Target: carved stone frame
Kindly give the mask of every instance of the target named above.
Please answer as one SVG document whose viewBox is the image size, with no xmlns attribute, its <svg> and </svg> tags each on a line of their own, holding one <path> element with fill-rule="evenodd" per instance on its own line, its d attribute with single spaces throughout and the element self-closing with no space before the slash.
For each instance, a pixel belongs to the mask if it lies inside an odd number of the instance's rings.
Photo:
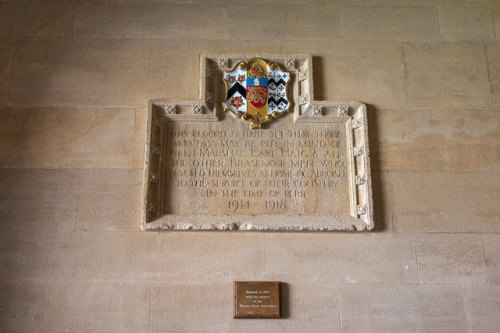
<svg viewBox="0 0 500 333">
<path fill-rule="evenodd" d="M 320 231 L 351 230 L 355 231 L 372 230 L 374 226 L 366 106 L 362 103 L 354 101 L 316 101 L 314 97 L 312 57 L 310 54 L 203 54 L 200 63 L 200 99 L 191 101 L 171 101 L 156 99 L 149 102 L 146 139 L 141 228 L 145 230 L 221 230 Z M 241 215 L 231 215 L 217 216 L 165 214 L 163 208 L 164 197 L 166 192 L 163 159 L 164 129 L 166 122 L 218 122 L 222 112 L 222 103 L 224 88 L 222 80 L 223 71 L 242 61 L 247 61 L 253 58 L 260 58 L 280 64 L 290 72 L 292 78 L 290 98 L 294 123 L 345 123 L 349 174 L 350 215 L 312 217 L 308 216 L 262 215 L 251 216 Z"/>
</svg>

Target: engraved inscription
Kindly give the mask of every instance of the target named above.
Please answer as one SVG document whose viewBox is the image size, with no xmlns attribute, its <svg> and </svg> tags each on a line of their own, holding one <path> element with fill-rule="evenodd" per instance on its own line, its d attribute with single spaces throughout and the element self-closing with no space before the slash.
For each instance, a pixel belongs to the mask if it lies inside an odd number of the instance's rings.
<svg viewBox="0 0 500 333">
<path fill-rule="evenodd" d="M 165 172 L 170 195 L 166 199 L 165 205 L 170 208 L 170 213 L 237 214 L 243 215 L 266 214 L 328 214 L 348 211 L 348 173 L 346 161 L 345 124 L 334 124 L 309 126 L 307 124 L 297 125 L 292 129 L 284 127 L 256 131 L 238 126 L 232 127 L 215 124 L 194 127 L 179 123 L 169 123 L 166 128 L 166 156 L 167 160 Z"/>
</svg>

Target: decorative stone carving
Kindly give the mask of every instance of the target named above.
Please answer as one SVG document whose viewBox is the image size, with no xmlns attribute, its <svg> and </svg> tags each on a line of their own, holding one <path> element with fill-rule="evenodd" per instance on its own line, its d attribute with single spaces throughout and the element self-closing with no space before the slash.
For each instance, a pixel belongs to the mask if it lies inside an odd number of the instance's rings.
<svg viewBox="0 0 500 333">
<path fill-rule="evenodd" d="M 295 65 L 296 60 L 294 59 L 286 59 L 285 62 L 285 66 L 290 70 L 294 70 L 296 68 Z"/>
<path fill-rule="evenodd" d="M 342 105 L 338 107 L 338 112 L 339 116 L 348 116 L 349 111 L 349 107 L 344 105 Z"/>
<path fill-rule="evenodd" d="M 230 63 L 229 59 L 225 57 L 220 57 L 222 58 L 218 58 L 218 62 L 219 68 L 224 69 L 225 69 L 229 68 L 230 64 Z"/>
<path fill-rule="evenodd" d="M 309 102 L 309 98 L 308 95 L 299 95 L 298 101 L 299 105 L 304 105 L 308 103 Z"/>
<path fill-rule="evenodd" d="M 173 104 L 166 104 L 165 107 L 165 112 L 168 114 L 175 114 L 176 112 L 176 106 Z"/>
<path fill-rule="evenodd" d="M 148 112 L 148 135 L 143 183 L 143 198 L 141 227 L 145 230 L 204 230 L 301 231 L 370 230 L 374 227 L 367 129 L 365 104 L 353 101 L 319 101 L 314 99 L 312 56 L 305 54 L 270 54 L 252 55 L 226 54 L 201 55 L 200 99 L 188 101 L 178 100 L 151 100 Z M 234 70 L 242 69 L 249 70 L 256 59 L 261 59 L 264 71 L 260 77 L 270 79 L 267 72 L 275 63 L 279 68 L 291 70 L 291 59 L 294 67 L 285 96 L 290 103 L 289 110 L 281 115 L 276 126 L 266 124 L 265 119 L 273 110 L 245 115 L 242 107 L 229 113 L 250 122 L 253 129 L 242 128 L 239 120 L 224 116 L 228 100 L 227 81 Z M 175 106 L 173 114 L 169 105 Z M 334 205 L 331 198 L 337 198 Z"/>
<path fill-rule="evenodd" d="M 364 154 L 364 150 L 363 146 L 359 146 L 361 147 L 354 147 L 353 150 L 354 156 L 359 156 L 363 154 Z"/>
<path fill-rule="evenodd" d="M 357 214 L 360 215 L 365 214 L 367 213 L 367 209 L 366 205 L 358 205 L 357 208 Z"/>
<path fill-rule="evenodd" d="M 354 129 L 358 128 L 362 126 L 362 124 L 359 120 L 355 119 L 353 119 L 351 123 L 352 128 Z"/>
<path fill-rule="evenodd" d="M 302 69 L 304 70 L 299 70 L 298 73 L 298 77 L 299 81 L 303 81 L 307 79 L 308 77 L 308 73 L 307 69 Z"/>
<path fill-rule="evenodd" d="M 366 182 L 365 181 L 364 177 L 358 175 L 356 176 L 355 177 L 355 184 L 358 185 L 362 185 Z"/>
<path fill-rule="evenodd" d="M 315 106 L 314 108 L 313 106 L 312 112 L 314 116 L 322 116 L 323 114 L 323 107 L 319 106 Z"/>
<path fill-rule="evenodd" d="M 192 113 L 196 115 L 199 114 L 203 114 L 203 107 L 204 106 L 200 105 L 197 104 L 192 106 Z"/>
</svg>

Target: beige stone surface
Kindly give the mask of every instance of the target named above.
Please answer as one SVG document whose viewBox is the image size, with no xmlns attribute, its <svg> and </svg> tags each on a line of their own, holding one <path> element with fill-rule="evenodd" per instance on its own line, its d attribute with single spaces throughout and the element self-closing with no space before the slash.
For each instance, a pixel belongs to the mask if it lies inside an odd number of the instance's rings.
<svg viewBox="0 0 500 333">
<path fill-rule="evenodd" d="M 494 109 L 500 107 L 500 45 L 497 43 L 488 43 L 485 49 L 488 64 L 490 85 Z"/>
<path fill-rule="evenodd" d="M 278 278 L 283 281 L 296 282 L 338 282 L 353 283 L 376 282 L 383 283 L 418 282 L 417 265 L 413 240 L 407 237 L 377 234 L 363 235 L 324 235 L 316 234 L 303 236 L 298 234 L 274 235 L 266 244 L 266 271 L 272 272 L 271 278 Z M 313 248 L 307 244 L 314 244 Z"/>
<path fill-rule="evenodd" d="M 500 160 L 496 151 L 500 140 L 500 114 L 496 111 L 484 111 L 433 109 L 429 110 L 408 111 L 404 110 L 380 110 L 370 113 L 370 125 L 373 162 L 373 168 L 391 171 L 491 171 L 500 169 Z"/>
<path fill-rule="evenodd" d="M 281 43 L 283 52 L 291 52 L 296 51 L 311 52 L 313 56 L 313 68 L 315 72 L 315 98 L 327 100 L 344 99 L 361 100 L 378 108 L 403 108 L 406 104 L 405 81 L 401 50 L 399 44 L 392 42 L 358 41 L 314 41 L 302 40 L 300 41 L 285 41 Z"/>
<path fill-rule="evenodd" d="M 101 268 L 103 246 L 101 234 L 88 232 L 87 233 L 61 230 L 51 231 L 40 231 L 36 230 L 24 233 L 22 242 L 20 261 L 20 269 L 19 278 L 32 280 L 39 279 L 55 281 L 74 280 L 89 280 L 94 278 Z"/>
<path fill-rule="evenodd" d="M 149 310 L 150 288 L 148 284 L 130 282 L 132 283 L 86 281 L 65 281 L 61 283 L 46 283 L 45 299 L 43 305 L 43 314 L 38 328 L 43 332 L 96 332 L 103 331 L 136 332 L 144 330 L 148 325 Z"/>
<path fill-rule="evenodd" d="M 419 280 L 422 283 L 487 283 L 487 278 L 482 240 L 480 235 L 438 234 L 434 235 L 420 235 L 416 236 L 416 253 L 418 266 Z"/>
<path fill-rule="evenodd" d="M 45 310 L 44 305 L 46 298 L 46 291 L 47 283 L 38 281 L 26 281 L 0 280 L 0 306 L 2 310 L 0 313 L 0 327 L 5 331 L 19 333 L 36 330 L 40 331 L 45 324 L 43 320 Z"/>
<path fill-rule="evenodd" d="M 345 7 L 340 9 L 340 38 L 351 39 L 376 40 L 436 40 L 440 39 L 438 14 L 435 8 L 429 7 L 413 7 L 409 8 L 401 7 Z"/>
<path fill-rule="evenodd" d="M 75 227 L 75 197 L 70 192 L 62 191 L 39 191 L 19 189 L 0 194 L 0 214 L 2 218 L 0 225 L 0 230 L 20 230 L 18 231 L 33 230 L 43 231 L 50 230 L 73 230 Z M 43 176 L 43 173 L 37 173 L 37 176 Z"/>
<path fill-rule="evenodd" d="M 500 324 L 500 318 L 498 314 L 500 311 L 500 286 L 489 286 L 474 285 L 467 287 L 467 305 L 471 332 L 496 332 Z"/>
<path fill-rule="evenodd" d="M 406 82 L 409 106 L 419 108 L 441 107 L 446 108 L 478 108 L 487 109 L 491 108 L 490 88 L 488 81 L 488 71 L 484 54 L 481 44 L 470 42 L 460 43 L 411 43 L 403 45 L 403 52 L 406 74 Z"/>
<path fill-rule="evenodd" d="M 76 8 L 74 26 L 75 24 L 75 35 L 81 37 L 129 37 L 134 38 L 149 37 L 151 33 L 150 11 L 147 5 L 137 3 L 98 3 L 91 2 L 79 4 Z"/>
<path fill-rule="evenodd" d="M 444 40 L 474 40 L 487 41 L 494 40 L 495 36 L 491 12 L 490 8 L 486 8 L 480 7 L 476 8 L 456 7 L 439 7 L 439 18 L 441 26 L 441 35 Z"/>
<path fill-rule="evenodd" d="M 49 2 L 26 2 L 9 1 L 1 3 L 0 12 L 0 20 L 2 23 L 2 28 L 0 35 L 20 36 L 25 37 L 29 36 L 50 37 L 71 37 L 73 34 L 73 24 L 75 13 L 75 4 L 71 2 L 61 2 L 57 3 Z"/>
<path fill-rule="evenodd" d="M 50 39 L 22 39 L 17 41 L 15 48 L 16 55 L 12 77 L 11 91 L 9 99 L 11 104 L 20 105 L 51 105 L 64 106 L 69 105 L 92 106 L 145 106 L 150 94 L 155 86 L 154 80 L 149 80 L 155 70 L 147 59 L 150 59 L 154 66 L 155 54 L 150 54 L 150 46 L 152 42 L 148 40 L 128 39 Z M 184 86 L 170 80 L 170 84 L 162 88 L 171 92 L 173 96 L 181 96 L 185 95 Z M 177 63 L 164 62 L 161 66 L 170 66 L 172 75 L 178 71 L 182 71 L 184 67 L 179 67 Z"/>
<path fill-rule="evenodd" d="M 465 173 L 423 172 L 402 172 L 400 173 L 391 173 L 390 178 L 393 207 L 394 229 L 401 232 L 499 232 L 499 213 L 498 198 L 500 190 L 500 183 L 498 179 L 498 172 Z"/>
<path fill-rule="evenodd" d="M 19 274 L 19 269 L 22 239 L 22 233 L 18 232 L 0 231 L 0 280 L 13 280 L 18 278 Z"/>
<path fill-rule="evenodd" d="M 10 89 L 10 85 L 12 70 L 12 64 L 14 48 L 14 42 L 13 38 L 3 37 L 0 40 L 0 96 L 4 96 L 8 94 Z"/>
<path fill-rule="evenodd" d="M 411 284 L 394 284 L 390 285 L 378 284 L 369 284 L 357 285 L 348 284 L 341 287 L 340 298 L 340 304 L 342 315 L 342 332 L 435 332 L 439 331 L 460 332 L 469 332 L 467 313 L 464 302 L 465 296 L 464 287 L 451 285 Z"/>
<path fill-rule="evenodd" d="M 164 332 L 166 328 L 173 332 L 224 332 L 229 331 L 229 322 L 225 319 L 232 316 L 232 283 L 196 284 L 188 284 L 184 283 L 170 284 L 158 284 L 151 285 L 151 303 L 150 332 Z"/>
<path fill-rule="evenodd" d="M 238 233 L 196 232 L 187 233 L 183 232 L 175 233 L 160 233 L 158 249 L 154 265 L 159 272 L 157 280 L 181 282 L 227 282 L 249 280 L 263 280 L 269 277 L 269 273 L 265 268 L 266 252 L 265 245 L 269 240 L 272 234 Z"/>
<path fill-rule="evenodd" d="M 500 3 L 497 2 L 493 8 L 492 9 L 493 21 L 495 29 L 495 32 L 497 37 L 497 41 L 499 41 L 500 29 Z"/>
<path fill-rule="evenodd" d="M 135 110 L 124 108 L 117 109 L 75 108 L 1 108 L 0 115 L 3 120 L 0 124 L 0 166 L 5 167 L 48 168 L 68 167 L 73 168 L 127 168 L 132 167 L 133 152 L 130 148 L 134 141 Z"/>
<path fill-rule="evenodd" d="M 485 255 L 485 260 L 488 282 L 494 284 L 500 284 L 500 259 L 499 255 L 500 251 L 500 235 L 496 234 L 488 234 L 482 236 Z"/>
<path fill-rule="evenodd" d="M 151 28 L 151 36 L 159 38 L 228 38 L 228 7 L 212 6 L 203 2 L 187 6 L 156 3 L 150 4 Z"/>
</svg>

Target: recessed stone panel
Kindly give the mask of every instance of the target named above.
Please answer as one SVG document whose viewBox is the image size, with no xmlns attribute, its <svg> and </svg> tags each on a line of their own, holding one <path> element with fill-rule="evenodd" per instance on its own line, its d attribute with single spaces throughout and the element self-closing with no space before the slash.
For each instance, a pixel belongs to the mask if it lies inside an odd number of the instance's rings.
<svg viewBox="0 0 500 333">
<path fill-rule="evenodd" d="M 282 55 L 205 55 L 201 57 L 200 101 L 178 101 L 156 100 L 150 101 L 146 150 L 142 228 L 146 230 L 281 230 L 292 231 L 371 230 L 373 226 L 369 152 L 365 104 L 357 102 L 333 101 L 314 101 L 312 57 L 308 55 L 287 54 Z M 252 89 L 263 90 L 261 86 L 254 88 L 254 77 L 250 71 L 256 60 L 263 66 L 259 70 L 272 72 L 268 80 L 262 75 L 260 85 L 269 83 L 269 106 L 251 100 Z M 241 78 L 242 88 L 236 93 L 228 79 L 234 73 Z M 279 97 L 286 107 L 272 107 L 273 95 Z M 279 80 L 271 75 L 286 75 L 287 83 L 270 86 Z M 236 97 L 238 103 L 230 104 L 230 97 Z M 275 93 L 281 87 L 287 92 Z"/>
</svg>

